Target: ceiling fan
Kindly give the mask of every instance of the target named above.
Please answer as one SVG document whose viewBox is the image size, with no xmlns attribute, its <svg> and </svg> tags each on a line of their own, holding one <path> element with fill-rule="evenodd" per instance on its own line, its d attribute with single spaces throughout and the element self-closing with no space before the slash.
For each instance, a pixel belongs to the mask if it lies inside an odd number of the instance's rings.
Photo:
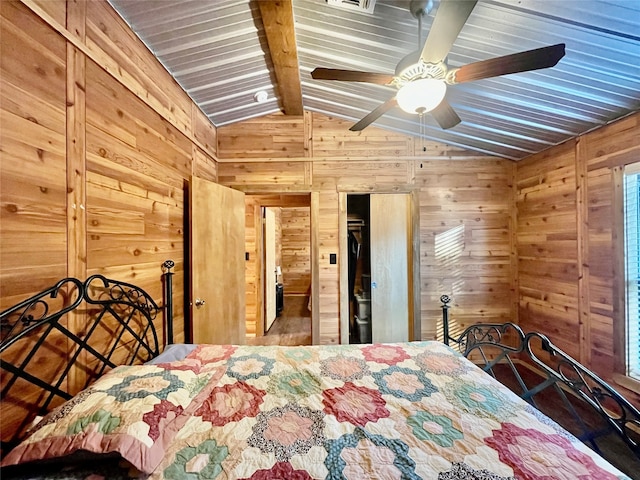
<svg viewBox="0 0 640 480">
<path fill-rule="evenodd" d="M 394 96 L 379 106 L 351 127 L 350 131 L 361 131 L 393 107 L 398 106 L 409 113 L 423 114 L 429 112 L 443 129 L 452 128 L 462 121 L 445 98 L 446 86 L 509 74 L 551 67 L 557 64 L 565 53 L 565 44 L 559 44 L 480 61 L 465 65 L 459 68 L 449 68 L 445 59 L 478 0 L 441 0 L 422 50 L 415 51 L 405 57 L 397 64 L 395 75 L 371 72 L 325 68 L 315 68 L 311 73 L 312 79 L 364 82 L 397 87 L 398 91 Z M 422 18 L 430 12 L 433 5 L 433 0 L 411 0 L 409 9 L 419 23 L 418 29 L 420 35 Z"/>
</svg>

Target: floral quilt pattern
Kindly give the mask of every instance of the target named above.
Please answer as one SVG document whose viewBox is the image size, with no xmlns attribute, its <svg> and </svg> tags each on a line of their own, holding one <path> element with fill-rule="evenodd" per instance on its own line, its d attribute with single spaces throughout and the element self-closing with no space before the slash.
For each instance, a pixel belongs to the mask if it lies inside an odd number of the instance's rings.
<svg viewBox="0 0 640 480">
<path fill-rule="evenodd" d="M 200 359 L 209 358 L 209 367 L 222 367 L 226 370 L 209 397 L 176 435 L 162 462 L 151 475 L 151 479 L 187 480 L 206 478 L 235 479 L 512 479 L 612 479 L 625 477 L 550 420 L 542 421 L 527 404 L 451 349 L 438 342 L 411 342 L 394 344 L 294 347 L 269 347 L 239 346 L 226 358 L 211 354 L 208 350 L 222 347 L 200 346 L 183 361 L 200 363 Z"/>
<path fill-rule="evenodd" d="M 98 454 L 117 452 L 141 472 L 152 472 L 161 461 L 174 436 L 200 405 L 210 398 L 210 391 L 225 372 L 223 367 L 212 365 L 203 365 L 200 358 L 177 365 L 175 369 L 168 365 L 120 366 L 104 375 L 90 387 L 44 417 L 29 437 L 2 459 L 2 466 L 38 460 L 64 457 L 80 452 L 90 452 Z M 186 363 L 191 368 L 183 368 Z"/>
<path fill-rule="evenodd" d="M 435 341 L 391 344 L 296 347 L 200 345 L 182 361 L 115 370 L 44 421 L 18 453 L 24 454 L 35 447 L 54 448 L 61 439 L 72 445 L 79 437 L 96 436 L 116 443 L 124 438 L 128 449 L 139 448 L 137 453 L 116 449 L 151 480 L 244 479 L 472 479 L 559 479 L 600 480 L 628 478 L 456 352 Z M 135 460 L 140 451 L 150 457 L 145 461 Z"/>
</svg>

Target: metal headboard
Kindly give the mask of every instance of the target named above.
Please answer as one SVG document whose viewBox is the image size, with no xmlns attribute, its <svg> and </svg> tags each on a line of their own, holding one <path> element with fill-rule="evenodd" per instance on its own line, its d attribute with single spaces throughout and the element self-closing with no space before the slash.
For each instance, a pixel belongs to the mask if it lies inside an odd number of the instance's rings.
<svg viewBox="0 0 640 480">
<path fill-rule="evenodd" d="M 441 298 L 442 305 L 444 342 L 456 348 L 466 357 L 472 357 L 481 368 L 503 383 L 510 383 L 512 390 L 533 406 L 538 408 L 537 395 L 553 391 L 573 420 L 572 429 L 562 424 L 581 440 L 602 454 L 597 442 L 612 433 L 619 436 L 640 460 L 640 411 L 608 383 L 553 344 L 547 336 L 536 332 L 524 333 L 520 327 L 512 323 L 497 324 L 491 323 L 481 323 L 468 326 L 456 339 L 450 335 L 449 313 L 451 298 L 444 294 Z M 588 413 L 594 413 L 602 421 L 594 426 L 580 406 L 588 406 L 584 410 Z"/>
<path fill-rule="evenodd" d="M 3 429 L 2 452 L 13 446 L 36 416 L 42 415 L 88 386 L 106 371 L 120 365 L 131 365 L 148 361 L 160 354 L 160 346 L 154 320 L 163 309 L 167 343 L 173 342 L 172 298 L 172 275 L 173 261 L 169 260 L 163 263 L 163 287 L 164 306 L 160 307 L 146 291 L 132 284 L 107 278 L 101 275 L 93 275 L 83 282 L 75 278 L 65 278 L 43 291 L 0 313 L 0 367 L 2 374 L 0 397 L 3 403 L 3 424 L 9 423 L 9 418 L 15 421 L 8 433 Z M 8 415 L 4 408 L 13 409 Z"/>
</svg>

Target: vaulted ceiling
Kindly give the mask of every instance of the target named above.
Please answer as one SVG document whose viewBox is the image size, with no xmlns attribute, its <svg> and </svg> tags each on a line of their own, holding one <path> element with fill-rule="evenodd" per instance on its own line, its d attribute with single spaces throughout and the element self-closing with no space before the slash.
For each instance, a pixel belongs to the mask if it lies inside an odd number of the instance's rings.
<svg viewBox="0 0 640 480">
<path fill-rule="evenodd" d="M 217 127 L 280 111 L 299 116 L 304 109 L 357 122 L 396 94 L 396 87 L 358 82 L 311 79 L 311 70 L 320 67 L 377 72 L 393 75 L 398 62 L 412 51 L 421 50 L 441 1 L 433 0 L 433 7 L 423 21 L 420 35 L 417 18 L 412 15 L 407 0 L 109 0 L 115 8 Z M 446 61 L 450 68 L 564 42 L 566 54 L 554 67 L 496 77 L 449 86 L 446 98 L 462 122 L 444 131 L 429 113 L 420 117 L 393 107 L 372 124 L 379 127 L 496 156 L 518 160 L 640 109 L 640 0 L 479 0 L 455 40 Z M 356 6 L 374 5 L 370 12 Z"/>
</svg>

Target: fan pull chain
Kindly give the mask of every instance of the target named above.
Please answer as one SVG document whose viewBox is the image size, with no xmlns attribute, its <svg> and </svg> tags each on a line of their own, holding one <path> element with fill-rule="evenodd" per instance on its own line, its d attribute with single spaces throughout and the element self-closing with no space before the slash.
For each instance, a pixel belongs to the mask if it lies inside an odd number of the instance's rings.
<svg viewBox="0 0 640 480">
<path fill-rule="evenodd" d="M 422 151 L 422 152 L 426 152 L 426 147 L 424 142 L 424 138 L 426 130 L 425 123 L 425 117 L 423 113 L 419 113 L 419 127 L 420 143 Z"/>
</svg>

